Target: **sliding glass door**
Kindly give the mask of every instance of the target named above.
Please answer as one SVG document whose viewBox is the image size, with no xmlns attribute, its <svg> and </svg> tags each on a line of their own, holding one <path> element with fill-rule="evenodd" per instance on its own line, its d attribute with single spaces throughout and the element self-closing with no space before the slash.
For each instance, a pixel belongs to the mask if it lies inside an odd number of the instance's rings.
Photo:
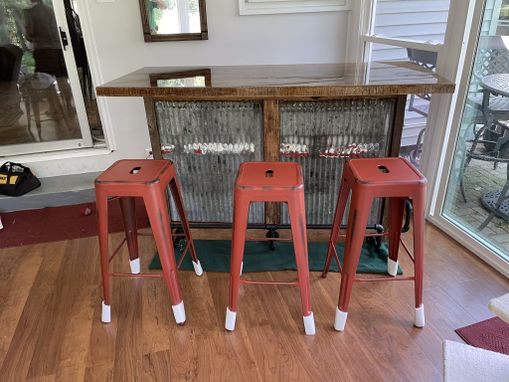
<svg viewBox="0 0 509 382">
<path fill-rule="evenodd" d="M 58 150 L 91 146 L 92 141 L 73 49 L 73 35 L 67 20 L 72 20 L 62 0 L 0 0 L 0 157 L 28 153 Z"/>
<path fill-rule="evenodd" d="M 497 251 L 500 256 L 509 259 L 509 201 L 507 197 L 509 185 L 509 174 L 508 170 L 509 152 L 509 0 L 485 6 L 484 17 L 481 27 L 467 91 L 455 149 L 451 175 L 447 187 L 443 210 L 443 216 Z M 495 9 L 489 6 L 498 5 Z"/>
<path fill-rule="evenodd" d="M 442 167 L 435 207 L 431 219 L 503 273 L 509 274 L 509 0 L 487 0 L 482 4 L 477 4 L 474 16 L 474 27 L 470 34 L 470 39 L 463 76 L 459 89 L 456 113 L 451 125 L 449 140 L 443 152 L 444 162 Z"/>
<path fill-rule="evenodd" d="M 400 154 L 409 157 L 429 179 L 428 219 L 504 274 L 509 275 L 509 7 L 509 0 L 444 0 L 428 1 L 406 0 L 361 0 L 352 3 L 351 30 L 359 32 L 351 35 L 348 42 L 348 57 L 350 61 L 406 60 L 417 64 L 455 82 L 458 88 L 453 96 L 436 94 L 431 97 L 425 94 L 409 96 Z"/>
</svg>

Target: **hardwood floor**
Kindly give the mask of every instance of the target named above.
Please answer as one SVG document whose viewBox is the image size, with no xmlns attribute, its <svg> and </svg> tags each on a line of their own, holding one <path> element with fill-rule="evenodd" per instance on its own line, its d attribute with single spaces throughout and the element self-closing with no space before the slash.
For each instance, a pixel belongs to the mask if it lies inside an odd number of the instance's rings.
<svg viewBox="0 0 509 382">
<path fill-rule="evenodd" d="M 174 323 L 168 295 L 161 279 L 114 279 L 112 289 L 112 323 L 107 325 L 100 323 L 101 285 L 96 237 L 0 250 L 0 381 L 111 381 L 149 380 L 252 381 L 433 381 L 441 380 L 442 356 L 441 344 L 444 339 L 460 340 L 454 329 L 492 316 L 486 307 L 489 299 L 509 291 L 509 281 L 433 227 L 428 225 L 424 300 L 428 325 L 423 329 L 413 328 L 413 287 L 411 282 L 385 283 L 357 283 L 354 287 L 345 333 L 335 332 L 332 327 L 339 289 L 339 275 L 332 272 L 325 280 L 317 273 L 311 273 L 311 290 L 317 333 L 314 337 L 304 336 L 297 288 L 281 286 L 242 286 L 236 332 L 228 333 L 223 328 L 228 295 L 228 273 L 206 273 L 201 279 L 192 272 L 179 272 L 188 321 L 181 327 Z M 153 251 L 152 239 L 144 236 L 141 240 L 142 264 L 146 268 Z M 294 278 L 293 271 L 245 275 L 257 279 Z M 123 253 L 113 262 L 116 269 L 128 270 L 127 253 Z M 227 231 L 217 231 L 218 238 L 230 235 Z M 411 268 L 406 260 L 401 266 L 408 272 Z M 113 236 L 114 242 L 121 238 L 118 234 Z M 195 239 L 204 233 L 198 230 Z M 323 235 L 311 239 L 323 239 Z"/>
</svg>

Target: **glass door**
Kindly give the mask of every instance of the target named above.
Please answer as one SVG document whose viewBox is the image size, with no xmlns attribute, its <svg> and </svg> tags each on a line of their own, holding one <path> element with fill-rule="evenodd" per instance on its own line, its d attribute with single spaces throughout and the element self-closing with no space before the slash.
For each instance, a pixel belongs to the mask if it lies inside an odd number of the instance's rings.
<svg viewBox="0 0 509 382">
<path fill-rule="evenodd" d="M 77 69 L 63 0 L 0 0 L 0 156 L 4 156 L 93 146 Z"/>
<path fill-rule="evenodd" d="M 434 71 L 447 77 L 447 67 L 441 58 L 448 52 L 446 35 L 448 31 L 448 23 L 452 0 L 431 1 L 387 0 L 362 0 L 353 5 L 360 8 L 359 23 L 359 41 L 352 44 L 358 47 L 356 52 L 348 52 L 356 57 L 351 61 L 364 61 L 368 63 L 374 61 L 406 61 L 411 65 L 418 65 L 424 70 Z M 400 154 L 408 158 L 415 165 L 420 168 L 422 151 L 427 129 L 428 119 L 431 108 L 431 94 L 415 94 L 408 96 L 406 105 L 404 125 L 401 142 Z"/>
<path fill-rule="evenodd" d="M 482 16 L 479 27 L 472 31 L 470 52 L 467 56 L 473 57 L 470 69 L 466 67 L 462 86 L 460 90 L 461 102 L 457 102 L 461 108 L 457 113 L 455 139 L 451 139 L 448 151 L 452 154 L 444 171 L 444 178 L 438 204 L 440 211 L 437 220 L 457 237 L 463 236 L 464 242 L 479 255 L 503 272 L 509 272 L 509 0 L 486 0 L 479 10 Z"/>
</svg>

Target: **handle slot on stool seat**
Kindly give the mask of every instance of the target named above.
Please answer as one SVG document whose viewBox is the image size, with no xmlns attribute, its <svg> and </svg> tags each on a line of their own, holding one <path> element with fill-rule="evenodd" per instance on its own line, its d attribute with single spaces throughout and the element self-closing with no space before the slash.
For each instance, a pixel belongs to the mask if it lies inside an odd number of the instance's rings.
<svg viewBox="0 0 509 382">
<path fill-rule="evenodd" d="M 142 167 L 139 166 L 135 167 L 128 173 L 132 174 L 136 174 L 140 172 L 141 168 Z"/>
<path fill-rule="evenodd" d="M 377 166 L 379 171 L 383 173 L 388 173 L 390 172 L 388 168 L 386 166 L 382 165 L 379 165 Z"/>
<path fill-rule="evenodd" d="M 274 175 L 274 171 L 272 170 L 267 170 L 265 173 L 265 177 L 270 178 L 272 178 Z"/>
</svg>

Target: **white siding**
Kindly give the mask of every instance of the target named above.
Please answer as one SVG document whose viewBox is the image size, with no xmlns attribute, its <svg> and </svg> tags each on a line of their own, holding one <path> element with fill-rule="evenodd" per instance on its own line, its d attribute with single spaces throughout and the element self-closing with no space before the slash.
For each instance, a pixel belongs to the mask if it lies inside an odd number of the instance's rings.
<svg viewBox="0 0 509 382">
<path fill-rule="evenodd" d="M 446 29 L 450 0 L 430 0 L 426 1 L 410 0 L 378 0 L 377 4 L 374 30 L 375 34 L 389 37 L 400 38 L 425 42 L 433 41 L 439 43 L 443 43 Z M 405 124 L 403 132 L 401 146 L 410 146 L 415 144 L 419 133 L 425 126 L 426 118 L 419 114 L 407 110 L 405 117 Z M 391 60 L 408 60 L 406 49 L 397 47 L 379 44 L 373 44 L 372 51 L 372 60 L 376 61 Z M 417 97 L 415 101 L 416 106 L 428 102 Z"/>
<path fill-rule="evenodd" d="M 374 30 L 375 35 L 426 42 L 442 43 L 445 36 L 450 0 L 378 0 L 377 3 Z M 402 139 L 402 146 L 407 146 L 415 144 L 418 134 L 425 125 L 427 119 L 420 114 L 406 110 L 405 123 Z M 406 49 L 398 47 L 380 44 L 372 44 L 372 61 L 397 60 L 408 60 Z M 487 0 L 485 10 L 481 34 L 485 35 L 494 34 L 497 25 L 492 25 L 492 20 L 498 20 L 498 14 L 502 0 Z M 416 97 L 414 105 L 418 106 L 428 102 Z"/>
</svg>

